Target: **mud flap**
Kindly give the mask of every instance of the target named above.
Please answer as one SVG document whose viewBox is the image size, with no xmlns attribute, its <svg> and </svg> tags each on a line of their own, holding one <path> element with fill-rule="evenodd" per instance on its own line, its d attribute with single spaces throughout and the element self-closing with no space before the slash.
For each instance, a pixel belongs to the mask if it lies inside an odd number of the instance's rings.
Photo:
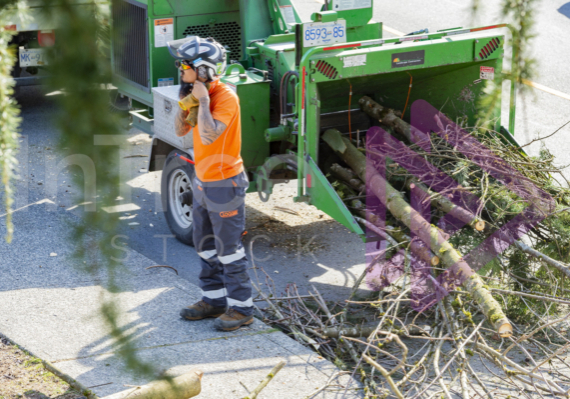
<svg viewBox="0 0 570 399">
<path fill-rule="evenodd" d="M 363 239 L 365 239 L 365 234 L 361 227 L 356 221 L 351 213 L 336 192 L 332 186 L 311 157 L 307 157 L 305 170 L 306 174 L 306 191 L 310 198 L 310 203 L 333 218 L 353 232 L 357 234 Z"/>
</svg>

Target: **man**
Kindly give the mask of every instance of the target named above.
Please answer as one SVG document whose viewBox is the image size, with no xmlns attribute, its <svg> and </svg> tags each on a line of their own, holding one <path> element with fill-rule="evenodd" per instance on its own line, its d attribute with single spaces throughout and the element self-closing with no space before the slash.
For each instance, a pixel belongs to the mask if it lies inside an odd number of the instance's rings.
<svg viewBox="0 0 570 399">
<path fill-rule="evenodd" d="M 218 79 L 226 67 L 225 49 L 211 38 L 205 39 L 194 36 L 167 43 L 169 50 L 181 72 L 180 110 L 176 124 L 176 134 L 181 137 L 193 129 L 194 156 L 196 176 L 193 180 L 193 241 L 201 260 L 200 287 L 202 291 L 202 300 L 180 311 L 181 316 L 189 320 L 198 320 L 210 317 L 217 317 L 214 324 L 217 329 L 230 331 L 253 322 L 253 308 L 251 283 L 247 270 L 247 261 L 241 237 L 245 229 L 245 193 L 249 182 L 241 159 L 241 129 L 239 100 L 236 94 Z"/>
</svg>

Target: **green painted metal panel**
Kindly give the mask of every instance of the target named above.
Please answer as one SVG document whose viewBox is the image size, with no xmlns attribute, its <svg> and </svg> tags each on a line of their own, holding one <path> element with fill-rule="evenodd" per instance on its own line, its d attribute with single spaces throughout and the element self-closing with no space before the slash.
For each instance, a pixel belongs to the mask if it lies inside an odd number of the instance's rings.
<svg viewBox="0 0 570 399">
<path fill-rule="evenodd" d="M 347 42 L 357 42 L 366 40 L 381 39 L 382 37 L 382 23 L 374 22 L 370 22 L 366 24 L 361 26 L 347 27 Z"/>
<path fill-rule="evenodd" d="M 361 49 L 346 49 L 321 53 L 310 60 L 312 66 L 322 59 L 328 63 L 339 72 L 336 79 L 343 79 L 368 75 L 375 75 L 401 71 L 408 71 L 466 63 L 474 62 L 474 49 L 476 39 L 453 40 L 450 38 L 412 43 L 403 43 L 399 45 L 387 45 Z M 393 60 L 399 57 L 403 54 L 424 51 L 421 62 L 406 66 L 393 67 Z M 312 67 L 310 71 L 310 78 L 318 82 L 326 82 L 332 80 Z M 365 55 L 364 65 L 351 66 L 345 67 L 351 58 L 360 55 Z M 494 60 L 502 57 L 503 51 L 502 46 L 482 62 Z"/>
<path fill-rule="evenodd" d="M 272 23 L 273 29 L 273 33 L 280 34 L 293 32 L 292 26 L 297 23 L 301 23 L 302 22 L 293 3 L 289 0 L 267 0 L 270 20 Z"/>
<path fill-rule="evenodd" d="M 156 16 L 161 16 L 161 17 L 173 15 L 174 13 L 174 9 L 171 4 L 169 0 L 153 0 L 152 3 L 153 14 Z"/>
<path fill-rule="evenodd" d="M 331 11 L 337 11 L 339 18 L 347 19 L 347 27 L 360 26 L 366 25 L 373 17 L 373 12 L 374 0 L 352 0 L 331 0 L 329 3 Z M 368 8 L 363 6 L 369 4 Z M 364 7 L 360 9 L 355 7 Z"/>
<path fill-rule="evenodd" d="M 182 38 L 190 35 L 194 35 L 202 37 L 212 37 L 222 44 L 230 49 L 229 59 L 238 61 L 242 59 L 242 50 L 240 15 L 239 10 L 211 14 L 180 16 L 176 18 L 177 21 L 175 29 L 176 38 Z"/>
<path fill-rule="evenodd" d="M 247 70 L 245 74 L 233 74 L 229 76 L 223 76 L 221 81 L 229 85 L 230 88 L 236 90 L 240 100 L 242 137 L 242 148 L 241 153 L 246 169 L 250 170 L 254 170 L 265 162 L 266 158 L 270 156 L 269 149 L 269 143 L 265 141 L 264 135 L 265 129 L 269 128 L 270 106 L 269 102 L 270 92 L 270 85 L 269 81 L 264 81 L 262 77 Z"/>
<path fill-rule="evenodd" d="M 315 206 L 352 231 L 364 238 L 364 233 L 361 227 L 355 220 L 351 213 L 345 205 L 313 159 L 309 157 L 306 161 L 305 171 L 307 176 L 307 193 L 310 198 L 310 204 Z"/>
<path fill-rule="evenodd" d="M 231 12 L 239 11 L 239 0 L 209 0 L 205 1 L 187 0 L 170 0 L 171 4 L 174 9 L 174 13 L 178 16 L 191 15 L 195 16 L 218 13 Z"/>
<path fill-rule="evenodd" d="M 266 0 L 240 0 L 239 8 L 241 19 L 242 37 L 244 50 L 254 40 L 265 39 L 273 33 L 272 27 L 270 19 L 261 17 L 259 16 L 269 15 L 268 4 Z"/>
</svg>

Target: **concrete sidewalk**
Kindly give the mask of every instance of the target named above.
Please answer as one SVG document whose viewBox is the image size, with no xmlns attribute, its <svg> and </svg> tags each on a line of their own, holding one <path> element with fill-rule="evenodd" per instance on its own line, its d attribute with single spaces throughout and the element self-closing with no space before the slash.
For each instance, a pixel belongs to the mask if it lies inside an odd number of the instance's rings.
<svg viewBox="0 0 570 399">
<path fill-rule="evenodd" d="M 118 349 L 98 313 L 107 279 L 103 273 L 93 275 L 74 269 L 71 263 L 72 244 L 66 239 L 67 231 L 66 222 L 77 223 L 77 217 L 63 211 L 47 212 L 44 205 L 33 205 L 13 215 L 16 232 L 12 244 L 0 243 L 0 333 L 42 359 L 50 362 L 57 368 L 100 397 L 127 389 L 130 385 L 142 385 L 148 381 L 127 372 L 117 353 Z M 158 370 L 177 375 L 197 367 L 204 371 L 202 398 L 242 398 L 257 385 L 279 360 L 287 360 L 287 365 L 261 393 L 260 398 L 284 399 L 305 398 L 326 384 L 330 377 L 339 371 L 334 365 L 280 332 L 257 320 L 252 325 L 230 333 L 222 333 L 213 329 L 213 320 L 191 322 L 179 318 L 179 310 L 199 299 L 199 289 L 170 269 L 158 268 L 147 270 L 155 262 L 130 249 L 124 270 L 116 276 L 121 290 L 115 297 L 122 310 L 120 324 L 125 332 L 135 338 L 140 358 L 153 364 Z M 340 398 L 344 390 L 323 391 L 316 398 Z M 5 219 L 0 217 L 0 235 L 5 236 Z M 345 375 L 335 383 L 344 386 L 349 377 Z M 347 398 L 361 397 L 352 388 Z"/>
</svg>

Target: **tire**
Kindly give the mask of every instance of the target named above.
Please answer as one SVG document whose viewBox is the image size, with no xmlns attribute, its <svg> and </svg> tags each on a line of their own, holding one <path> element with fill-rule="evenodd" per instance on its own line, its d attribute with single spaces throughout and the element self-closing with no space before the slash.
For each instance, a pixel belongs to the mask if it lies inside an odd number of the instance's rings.
<svg viewBox="0 0 570 399">
<path fill-rule="evenodd" d="M 190 159 L 189 155 L 178 150 L 172 150 L 166 159 L 162 173 L 161 186 L 161 198 L 166 220 L 171 231 L 179 241 L 190 246 L 194 246 L 193 239 L 193 231 L 192 206 L 184 205 L 183 206 L 178 196 L 186 191 L 192 191 L 192 183 L 195 173 L 193 165 L 175 156 L 176 153 Z"/>
</svg>

